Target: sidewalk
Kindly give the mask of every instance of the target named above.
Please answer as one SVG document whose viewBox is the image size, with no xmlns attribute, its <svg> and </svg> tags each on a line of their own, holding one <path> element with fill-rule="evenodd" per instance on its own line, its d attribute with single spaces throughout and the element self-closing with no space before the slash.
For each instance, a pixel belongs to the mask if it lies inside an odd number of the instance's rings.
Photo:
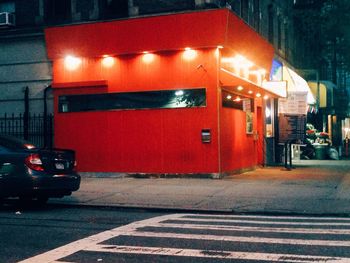
<svg viewBox="0 0 350 263">
<path fill-rule="evenodd" d="M 77 205 L 146 208 L 168 209 L 215 212 L 258 213 L 282 213 L 305 214 L 329 214 L 350 215 L 350 160 L 342 160 L 316 161 L 315 160 L 293 162 L 296 168 L 286 172 L 283 167 L 271 167 L 259 168 L 253 171 L 220 179 L 186 179 L 182 178 L 164 179 L 140 179 L 129 177 L 100 177 L 83 175 L 80 190 L 67 197 L 60 199 L 51 199 L 50 203 Z"/>
</svg>

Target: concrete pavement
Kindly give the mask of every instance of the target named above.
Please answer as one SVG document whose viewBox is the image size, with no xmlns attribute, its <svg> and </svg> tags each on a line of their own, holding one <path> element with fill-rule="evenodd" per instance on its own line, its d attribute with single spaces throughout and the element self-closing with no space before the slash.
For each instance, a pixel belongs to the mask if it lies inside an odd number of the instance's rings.
<svg viewBox="0 0 350 263">
<path fill-rule="evenodd" d="M 304 214 L 329 214 L 350 215 L 350 160 L 324 160 L 320 161 L 312 160 L 294 162 L 296 168 L 286 172 L 282 167 L 265 167 L 241 174 L 218 179 L 169 178 L 165 179 L 157 178 L 138 178 L 116 175 L 103 176 L 94 174 L 82 174 L 81 189 L 70 196 L 59 199 L 49 199 L 51 203 L 78 205 L 170 209 L 189 210 L 194 211 L 250 213 L 281 213 Z"/>
</svg>

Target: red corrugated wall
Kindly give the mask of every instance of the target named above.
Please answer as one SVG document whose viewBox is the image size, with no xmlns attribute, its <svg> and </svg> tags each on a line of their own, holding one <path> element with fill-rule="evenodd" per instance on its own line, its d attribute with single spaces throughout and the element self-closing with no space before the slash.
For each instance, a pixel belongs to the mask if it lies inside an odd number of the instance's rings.
<svg viewBox="0 0 350 263">
<path fill-rule="evenodd" d="M 222 172 L 232 172 L 247 168 L 253 168 L 257 165 L 263 163 L 263 125 L 261 113 L 261 99 L 255 99 L 255 105 L 253 125 L 254 133 L 258 131 L 258 138 L 255 134 L 246 134 L 246 114 L 244 111 L 235 109 L 222 107 L 220 114 L 220 140 L 221 168 Z"/>
<path fill-rule="evenodd" d="M 53 74 L 54 84 L 63 83 L 55 91 L 55 142 L 57 147 L 72 148 L 76 150 L 79 171 L 112 172 L 177 173 L 216 173 L 254 166 L 257 161 L 256 149 L 252 137 L 245 134 L 245 112 L 228 109 L 221 109 L 221 103 L 218 95 L 220 87 L 216 50 L 216 46 L 221 45 L 242 55 L 253 61 L 257 65 L 269 70 L 273 55 L 273 48 L 257 34 L 227 9 L 157 16 L 105 22 L 49 28 L 45 30 L 49 58 L 53 61 Z M 70 113 L 57 113 L 57 97 L 62 94 L 117 92 L 126 92 L 147 90 L 197 88 L 207 89 L 207 106 L 202 108 L 135 110 Z M 69 54 L 83 57 L 82 66 L 74 71 L 65 70 L 63 58 Z M 183 58 L 184 48 L 190 46 L 198 51 L 197 57 L 191 61 Z M 101 65 L 102 55 L 112 55 L 116 59 L 113 67 L 107 69 Z M 213 142 L 206 144 L 201 142 L 201 129 L 211 129 Z M 101 81 L 106 84 L 99 87 L 83 87 L 75 88 L 73 82 L 89 82 L 94 83 Z M 148 64 L 143 61 L 142 51 L 154 52 L 154 60 Z M 219 112 L 221 117 L 219 131 Z"/>
<path fill-rule="evenodd" d="M 147 64 L 142 60 L 143 54 L 117 57 L 113 68 L 104 68 L 101 64 L 101 58 L 89 59 L 84 59 L 82 66 L 78 71 L 72 72 L 66 70 L 63 64 L 63 60 L 57 60 L 54 64 L 55 82 L 73 82 L 103 79 L 108 80 L 108 87 L 78 88 L 60 88 L 55 90 L 55 143 L 57 147 L 68 147 L 76 150 L 80 171 L 116 172 L 175 173 L 213 173 L 218 171 L 218 157 L 217 112 L 217 73 L 215 49 L 197 50 L 197 57 L 190 61 L 183 58 L 183 51 L 177 52 L 164 52 L 160 54 L 156 54 L 153 62 Z M 127 110 L 73 113 L 57 113 L 57 96 L 64 94 L 118 92 L 184 88 L 198 88 L 207 88 L 207 107 L 198 108 Z M 201 143 L 201 132 L 202 128 L 210 128 L 212 132 L 212 141 L 209 145 Z"/>
</svg>

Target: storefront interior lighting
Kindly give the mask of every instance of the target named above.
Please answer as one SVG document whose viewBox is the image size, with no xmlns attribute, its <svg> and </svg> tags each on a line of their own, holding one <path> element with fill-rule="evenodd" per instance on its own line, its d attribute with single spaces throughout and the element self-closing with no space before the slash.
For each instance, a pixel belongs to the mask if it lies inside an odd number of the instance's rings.
<svg viewBox="0 0 350 263">
<path fill-rule="evenodd" d="M 64 62 L 65 67 L 69 70 L 75 70 L 81 65 L 82 61 L 80 58 L 69 55 L 65 57 Z"/>
<path fill-rule="evenodd" d="M 253 94 L 253 92 L 254 91 L 250 90 L 249 89 L 248 94 Z"/>
<path fill-rule="evenodd" d="M 142 59 L 144 63 L 145 62 L 147 64 L 148 64 L 154 61 L 155 57 L 155 55 L 151 53 L 145 51 L 144 53 L 143 51 L 143 55 Z"/>
<path fill-rule="evenodd" d="M 186 47 L 184 52 L 183 54 L 183 58 L 187 60 L 193 60 L 197 55 L 197 51 L 194 50 L 188 47 Z"/>
<path fill-rule="evenodd" d="M 233 97 L 231 95 L 227 95 L 226 99 L 227 98 L 229 100 Z"/>
<path fill-rule="evenodd" d="M 260 98 L 258 97 L 261 97 L 261 95 L 262 94 L 258 93 L 257 92 L 256 97 Z"/>
<path fill-rule="evenodd" d="M 264 95 L 263 99 L 264 97 L 264 100 L 266 100 L 270 97 L 268 95 Z"/>
<path fill-rule="evenodd" d="M 238 95 L 235 100 L 236 101 L 238 102 L 242 100 L 241 99 Z"/>
<path fill-rule="evenodd" d="M 182 90 L 177 90 L 175 93 L 176 96 L 180 96 L 184 95 L 184 91 Z"/>
<path fill-rule="evenodd" d="M 270 108 L 266 107 L 265 112 L 266 119 L 267 117 L 268 119 L 271 115 L 271 112 Z"/>
<path fill-rule="evenodd" d="M 113 66 L 115 63 L 115 58 L 114 58 L 110 56 L 106 55 L 104 56 L 103 56 L 102 60 L 102 64 L 103 66 L 108 68 Z"/>
<path fill-rule="evenodd" d="M 237 89 L 238 91 L 242 91 L 244 88 L 242 86 L 238 86 Z"/>
</svg>

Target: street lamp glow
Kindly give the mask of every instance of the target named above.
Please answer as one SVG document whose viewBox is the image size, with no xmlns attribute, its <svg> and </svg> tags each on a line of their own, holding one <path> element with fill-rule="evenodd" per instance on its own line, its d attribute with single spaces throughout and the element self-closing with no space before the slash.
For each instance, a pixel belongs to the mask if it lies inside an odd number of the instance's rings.
<svg viewBox="0 0 350 263">
<path fill-rule="evenodd" d="M 266 108 L 265 110 L 265 114 L 266 118 L 269 118 L 271 116 L 271 112 L 270 108 Z"/>
</svg>

